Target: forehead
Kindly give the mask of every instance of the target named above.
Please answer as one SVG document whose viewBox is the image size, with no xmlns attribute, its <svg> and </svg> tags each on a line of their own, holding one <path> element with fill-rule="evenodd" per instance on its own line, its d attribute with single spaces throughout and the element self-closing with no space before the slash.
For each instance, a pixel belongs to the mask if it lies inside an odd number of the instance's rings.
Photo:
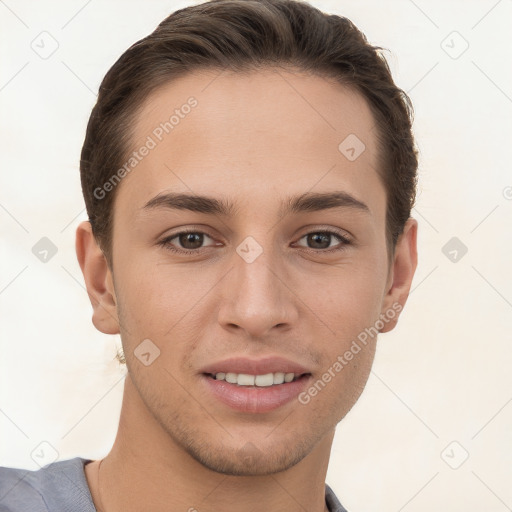
<svg viewBox="0 0 512 512">
<path fill-rule="evenodd" d="M 370 203 L 382 206 L 384 190 L 376 172 L 378 164 L 375 122 L 365 99 L 355 91 L 325 78 L 288 70 L 268 68 L 244 73 L 216 70 L 189 73 L 159 88 L 148 97 L 134 124 L 133 150 L 146 146 L 150 148 L 123 180 L 120 202 L 136 210 L 157 194 L 166 190 L 209 195 L 215 190 L 217 196 L 253 197 L 261 206 L 279 199 L 286 190 L 287 195 L 308 191 L 343 190 Z"/>
</svg>

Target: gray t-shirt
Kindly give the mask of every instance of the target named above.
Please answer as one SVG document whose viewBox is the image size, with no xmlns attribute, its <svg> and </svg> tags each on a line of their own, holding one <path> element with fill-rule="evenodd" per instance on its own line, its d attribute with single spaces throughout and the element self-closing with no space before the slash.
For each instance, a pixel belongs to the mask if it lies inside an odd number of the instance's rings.
<svg viewBox="0 0 512 512">
<path fill-rule="evenodd" d="M 36 471 L 14 468 L 0 467 L 0 512 L 96 512 L 85 474 L 84 466 L 90 459 L 77 457 L 67 460 L 54 462 Z M 330 512 L 347 512 L 328 485 L 326 483 L 326 502 Z"/>
</svg>

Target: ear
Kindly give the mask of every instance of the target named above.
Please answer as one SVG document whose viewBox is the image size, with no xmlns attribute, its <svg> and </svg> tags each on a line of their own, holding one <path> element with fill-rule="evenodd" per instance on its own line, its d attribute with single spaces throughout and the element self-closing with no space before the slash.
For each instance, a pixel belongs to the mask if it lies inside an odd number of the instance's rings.
<svg viewBox="0 0 512 512">
<path fill-rule="evenodd" d="M 100 331 L 106 334 L 117 334 L 120 332 L 116 304 L 117 303 L 115 293 L 111 271 L 108 266 L 107 261 L 92 232 L 92 227 L 89 221 L 83 221 L 78 226 L 76 232 L 76 250 L 77 258 L 83 274 L 86 286 L 87 292 L 93 308 L 93 313 L 92 320 L 95 327 Z"/>
<path fill-rule="evenodd" d="M 399 315 L 405 305 L 417 265 L 417 229 L 418 225 L 415 219 L 409 218 L 406 223 L 403 231 L 397 241 L 395 252 L 386 287 L 386 294 L 384 298 L 381 313 L 385 315 L 388 320 L 379 332 L 383 333 L 392 330 L 396 325 L 398 321 Z M 386 313 L 392 310 L 396 313 L 391 320 Z"/>
</svg>

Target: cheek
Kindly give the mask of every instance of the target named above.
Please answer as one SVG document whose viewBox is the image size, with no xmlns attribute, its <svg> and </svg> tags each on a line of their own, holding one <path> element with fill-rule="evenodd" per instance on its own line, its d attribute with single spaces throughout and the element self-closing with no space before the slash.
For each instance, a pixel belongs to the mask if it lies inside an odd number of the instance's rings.
<svg viewBox="0 0 512 512">
<path fill-rule="evenodd" d="M 334 346 L 338 349 L 343 348 L 343 344 L 355 337 L 364 329 L 373 325 L 379 317 L 385 285 L 385 277 L 383 269 L 379 267 L 379 262 L 369 260 L 367 263 L 361 261 L 341 267 L 335 272 L 331 272 L 323 287 L 316 287 L 310 282 L 306 283 L 303 290 L 304 301 L 328 327 L 334 339 Z"/>
<path fill-rule="evenodd" d="M 219 278 L 207 272 L 202 272 L 200 280 L 191 275 L 190 267 L 169 264 L 158 261 L 150 261 L 138 262 L 133 259 L 119 265 L 116 289 L 118 297 L 118 308 L 123 344 L 132 348 L 145 339 L 150 339 L 158 346 L 163 356 L 162 361 L 167 358 L 165 351 L 172 341 L 173 359 L 181 350 L 181 346 L 188 351 L 193 350 L 196 340 L 200 338 L 198 330 L 199 323 L 196 318 L 199 311 L 204 312 L 205 293 L 214 287 Z"/>
<path fill-rule="evenodd" d="M 342 279 L 332 282 L 329 294 L 310 294 L 310 303 L 316 303 L 314 310 L 318 316 L 329 328 L 330 335 L 318 337 L 314 349 L 320 363 L 311 385 L 299 399 L 299 403 L 307 407 L 312 416 L 320 418 L 330 417 L 332 422 L 340 421 L 348 412 L 362 393 L 370 373 L 374 357 L 377 338 L 377 332 L 374 328 L 380 312 L 380 302 L 375 291 L 380 285 L 374 275 L 363 280 L 353 272 Z"/>
<path fill-rule="evenodd" d="M 316 418 L 319 424 L 329 423 L 335 425 L 347 414 L 359 398 L 366 384 L 371 368 L 375 351 L 375 342 L 362 346 L 358 354 L 352 354 L 350 362 L 346 359 L 345 352 L 342 353 L 327 365 L 322 373 L 315 377 L 308 388 L 298 396 L 298 401 L 305 409 L 310 418 Z"/>
<path fill-rule="evenodd" d="M 321 362 L 320 369 L 312 388 L 306 393 L 304 400 L 314 402 L 318 405 L 320 415 L 321 403 L 326 402 L 333 404 L 333 415 L 340 419 L 356 401 L 363 389 L 369 375 L 374 357 L 377 338 L 376 324 L 379 318 L 385 281 L 384 267 L 376 265 L 375 261 L 369 261 L 363 265 L 361 260 L 358 265 L 350 265 L 336 273 L 332 274 L 328 285 L 322 293 L 309 291 L 307 303 L 313 305 L 312 309 L 317 316 L 329 329 L 330 334 L 317 340 L 315 350 Z"/>
</svg>

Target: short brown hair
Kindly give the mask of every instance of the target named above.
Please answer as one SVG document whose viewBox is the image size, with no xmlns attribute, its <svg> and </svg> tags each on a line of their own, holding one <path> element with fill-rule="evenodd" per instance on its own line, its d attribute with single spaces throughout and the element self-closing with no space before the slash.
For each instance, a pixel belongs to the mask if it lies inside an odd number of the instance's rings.
<svg viewBox="0 0 512 512">
<path fill-rule="evenodd" d="M 80 168 L 82 189 L 92 230 L 110 265 L 112 266 L 112 224 L 115 189 L 99 198 L 97 192 L 119 169 L 131 149 L 134 121 L 147 97 L 157 88 L 189 72 L 205 69 L 256 70 L 266 66 L 290 66 L 319 76 L 330 77 L 360 93 L 368 102 L 377 124 L 381 166 L 378 171 L 387 193 L 386 232 L 388 255 L 392 254 L 415 201 L 418 162 L 412 131 L 412 105 L 406 93 L 395 85 L 388 65 L 381 52 L 382 48 L 370 45 L 365 37 L 350 20 L 344 17 L 326 14 L 302 0 L 211 0 L 204 3 L 177 10 L 160 23 L 154 32 L 132 45 L 115 63 L 106 74 L 100 86 L 97 101 L 91 113 L 81 154 Z"/>
</svg>

